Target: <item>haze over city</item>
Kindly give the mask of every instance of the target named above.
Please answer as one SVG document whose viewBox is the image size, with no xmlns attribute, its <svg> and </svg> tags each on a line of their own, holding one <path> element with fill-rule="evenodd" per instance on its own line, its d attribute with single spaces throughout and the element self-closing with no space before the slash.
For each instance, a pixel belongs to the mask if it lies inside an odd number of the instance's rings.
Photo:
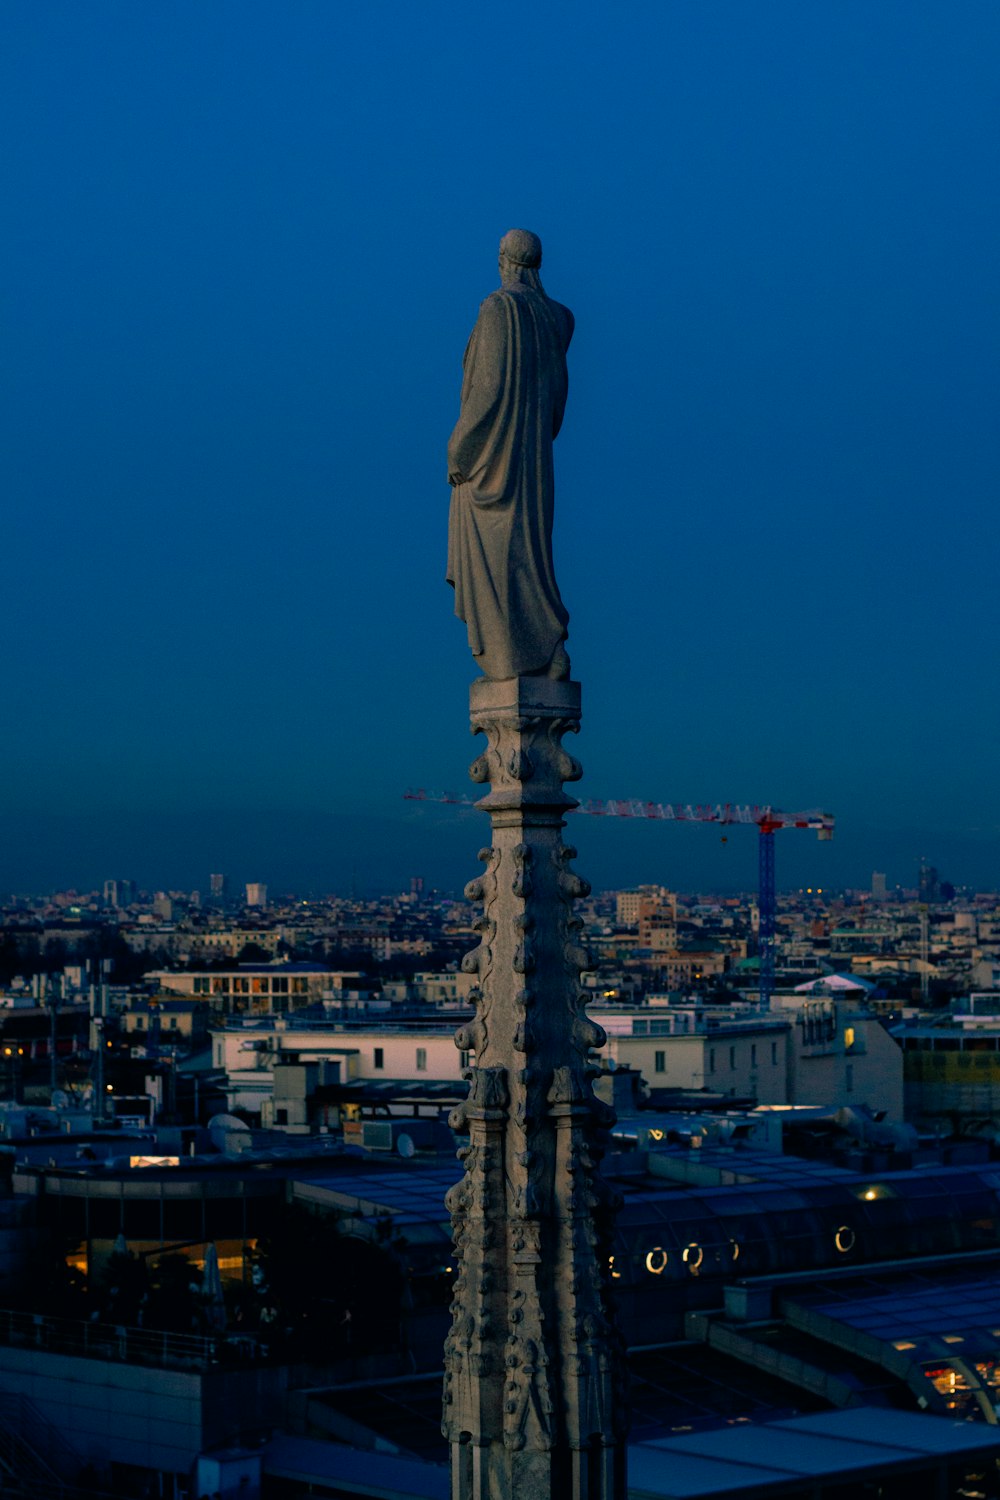
<svg viewBox="0 0 1000 1500">
<path fill-rule="evenodd" d="M 409 785 L 466 790 L 465 690 L 473 670 L 445 583 L 446 439 L 457 412 L 461 352 L 481 299 L 496 285 L 496 241 L 513 223 L 542 233 L 545 287 L 576 311 L 569 410 L 558 450 L 556 555 L 586 712 L 583 796 L 828 808 L 838 820 L 832 845 L 795 834 L 779 842 L 779 884 L 867 885 L 874 868 L 909 886 L 924 854 L 958 884 L 996 886 L 994 509 L 997 490 L 997 8 L 986 3 L 684 4 L 627 7 L 611 25 L 604 7 L 538 5 L 516 43 L 492 8 L 436 4 L 435 22 L 402 7 L 12 3 L 5 6 L 0 115 L 8 152 L 4 442 L 7 505 L 4 777 L 0 780 L 0 890 L 86 889 L 119 872 L 152 886 L 196 887 L 216 867 L 288 889 L 398 888 L 415 872 L 439 887 L 460 887 L 479 839 L 475 817 L 403 803 Z M 753 834 L 591 821 L 575 829 L 588 875 L 600 886 L 662 879 L 677 889 L 750 889 L 756 876 Z"/>
<path fill-rule="evenodd" d="M 1000 12 L 994 0 L 635 0 L 501 7 L 468 1 L 10 0 L 0 8 L 0 133 L 5 144 L 3 722 L 0 750 L 0 1489 L 5 1500 L 808 1500 L 1000 1500 L 1000 840 L 996 610 Z"/>
</svg>

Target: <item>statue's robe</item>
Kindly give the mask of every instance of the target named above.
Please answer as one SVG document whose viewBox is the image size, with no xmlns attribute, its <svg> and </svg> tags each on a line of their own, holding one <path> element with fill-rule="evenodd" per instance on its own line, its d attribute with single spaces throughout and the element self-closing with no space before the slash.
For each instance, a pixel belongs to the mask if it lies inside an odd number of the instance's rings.
<svg viewBox="0 0 1000 1500">
<path fill-rule="evenodd" d="M 484 301 L 466 350 L 460 416 L 448 446 L 449 475 L 462 477 L 453 487 L 449 523 L 448 580 L 455 588 L 455 613 L 467 623 L 470 647 L 485 677 L 496 680 L 544 671 L 567 632 L 568 616 L 555 579 L 552 552 L 554 478 L 552 445 L 562 423 L 568 389 L 566 352 L 575 326 L 571 312 L 539 291 L 524 285 L 505 286 Z"/>
</svg>

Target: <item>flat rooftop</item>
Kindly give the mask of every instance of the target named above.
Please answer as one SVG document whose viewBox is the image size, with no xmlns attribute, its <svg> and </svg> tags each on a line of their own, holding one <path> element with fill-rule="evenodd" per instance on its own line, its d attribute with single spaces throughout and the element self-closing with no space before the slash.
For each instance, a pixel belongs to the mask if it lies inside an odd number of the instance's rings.
<svg viewBox="0 0 1000 1500">
<path fill-rule="evenodd" d="M 995 1428 L 917 1414 L 862 1407 L 684 1436 L 671 1436 L 629 1446 L 629 1500 L 777 1500 L 783 1496 L 823 1496 L 825 1489 L 855 1482 L 912 1478 L 912 1495 L 932 1495 L 934 1479 L 953 1465 L 977 1470 L 993 1463 L 1000 1452 L 1000 1436 Z M 997 1493 L 984 1485 L 982 1489 L 963 1491 L 987 1496 Z"/>
</svg>

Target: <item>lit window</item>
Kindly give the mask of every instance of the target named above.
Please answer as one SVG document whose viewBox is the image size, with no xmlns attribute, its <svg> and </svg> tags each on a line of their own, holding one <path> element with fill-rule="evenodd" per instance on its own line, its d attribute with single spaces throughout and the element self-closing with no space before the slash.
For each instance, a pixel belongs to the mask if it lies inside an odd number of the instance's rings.
<svg viewBox="0 0 1000 1500">
<path fill-rule="evenodd" d="M 698 1243 L 693 1242 L 684 1249 L 682 1256 L 683 1260 L 691 1274 L 697 1275 L 704 1259 L 704 1251 Z"/>
<path fill-rule="evenodd" d="M 855 1031 L 853 1027 L 846 1027 L 844 1033 L 844 1041 L 845 1049 L 849 1049 L 853 1047 L 855 1043 Z"/>
</svg>

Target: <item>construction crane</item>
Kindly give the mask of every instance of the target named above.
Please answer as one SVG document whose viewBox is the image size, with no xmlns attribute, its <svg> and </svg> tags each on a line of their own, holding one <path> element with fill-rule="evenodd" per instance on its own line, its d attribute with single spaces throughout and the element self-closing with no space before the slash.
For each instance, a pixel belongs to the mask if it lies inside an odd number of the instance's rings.
<svg viewBox="0 0 1000 1500">
<path fill-rule="evenodd" d="M 588 816 L 705 823 L 723 826 L 754 825 L 758 828 L 759 1005 L 762 1010 L 769 1008 L 775 980 L 776 888 L 774 834 L 788 828 L 816 830 L 819 840 L 832 839 L 835 821 L 831 814 L 817 810 L 788 813 L 767 805 L 745 804 L 679 804 L 613 800 L 604 802 L 588 801 L 571 810 Z M 404 799 L 462 806 L 475 806 L 475 798 L 446 794 L 436 795 L 417 788 L 404 793 Z"/>
</svg>

